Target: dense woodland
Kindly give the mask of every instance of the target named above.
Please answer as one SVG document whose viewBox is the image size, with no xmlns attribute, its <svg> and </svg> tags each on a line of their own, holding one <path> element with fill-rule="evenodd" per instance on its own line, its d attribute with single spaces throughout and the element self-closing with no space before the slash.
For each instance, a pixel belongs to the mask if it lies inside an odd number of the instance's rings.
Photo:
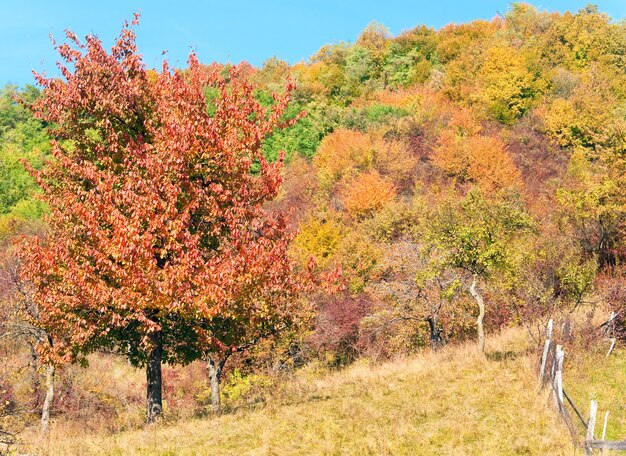
<svg viewBox="0 0 626 456">
<path fill-rule="evenodd" d="M 273 58 L 258 68 L 245 64 L 201 64 L 193 54 L 186 69 L 145 69 L 133 40 L 142 27 L 127 23 L 112 50 L 103 49 L 97 37 L 77 38 L 70 32 L 57 48 L 64 63 L 60 80 L 36 76 L 38 88 L 7 86 L 0 92 L 0 242 L 3 250 L 0 289 L 0 395 L 0 441 L 13 441 L 22 429 L 50 419 L 86 421 L 101 415 L 111 431 L 130 426 L 117 417 L 130 401 L 146 413 L 142 384 L 121 399 L 116 391 L 80 389 L 76 379 L 109 357 L 120 357 L 147 371 L 147 420 L 205 413 L 250 397 L 256 401 L 294 371 L 313 365 L 335 370 L 363 357 L 375 362 L 474 339 L 484 352 L 486 335 L 517 324 L 539 345 L 541 329 L 549 318 L 567 323 L 572 337 L 588 340 L 595 314 L 614 312 L 626 323 L 626 26 L 589 6 L 575 13 L 550 13 L 516 3 L 501 17 L 432 29 L 422 25 L 393 37 L 380 23 L 369 24 L 354 43 L 327 44 L 307 61 L 291 65 Z"/>
</svg>

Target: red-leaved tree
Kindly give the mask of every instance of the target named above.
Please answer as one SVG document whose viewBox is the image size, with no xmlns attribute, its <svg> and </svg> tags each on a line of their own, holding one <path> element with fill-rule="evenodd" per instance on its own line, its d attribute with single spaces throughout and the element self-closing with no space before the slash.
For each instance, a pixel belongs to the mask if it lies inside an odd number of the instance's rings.
<svg viewBox="0 0 626 456">
<path fill-rule="evenodd" d="M 59 65 L 64 78 L 52 79 L 36 74 L 36 79 L 43 88 L 43 97 L 34 106 L 35 115 L 52 125 L 54 159 L 40 171 L 31 170 L 43 191 L 42 196 L 49 206 L 47 236 L 25 240 L 23 251 L 23 277 L 33 283 L 35 300 L 40 310 L 38 324 L 54 336 L 54 346 L 39 347 L 49 363 L 74 362 L 103 347 L 123 353 L 134 363 L 147 368 L 147 418 L 150 423 L 161 414 L 161 362 L 184 363 L 203 358 L 220 371 L 229 354 L 281 329 L 293 319 L 292 302 L 302 286 L 287 256 L 290 239 L 283 216 L 264 212 L 263 205 L 276 196 L 280 185 L 282 160 L 270 164 L 260 152 L 261 140 L 281 125 L 293 86 L 289 82 L 283 95 L 275 95 L 275 104 L 267 110 L 255 100 L 253 87 L 237 68 L 206 68 L 191 53 L 188 70 L 171 70 L 165 61 L 160 72 L 146 69 L 136 49 L 134 29 L 127 23 L 109 53 L 95 35 L 82 42 L 68 30 L 66 43 L 56 46 L 64 63 Z M 220 373 L 213 372 L 216 384 Z"/>
</svg>

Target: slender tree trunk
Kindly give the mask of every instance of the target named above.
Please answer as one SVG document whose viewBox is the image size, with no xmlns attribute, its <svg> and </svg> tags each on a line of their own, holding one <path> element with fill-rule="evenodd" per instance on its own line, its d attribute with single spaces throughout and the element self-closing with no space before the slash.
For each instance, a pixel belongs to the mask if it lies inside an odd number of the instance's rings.
<svg viewBox="0 0 626 456">
<path fill-rule="evenodd" d="M 484 300 L 477 288 L 478 282 L 478 278 L 476 274 L 473 274 L 472 282 L 469 289 L 470 293 L 477 303 L 479 308 L 479 314 L 477 318 L 478 340 L 479 348 L 484 355 L 485 349 L 485 339 L 483 323 L 485 312 Z"/>
<path fill-rule="evenodd" d="M 155 345 L 149 355 L 146 367 L 147 385 L 146 405 L 147 423 L 153 423 L 161 416 L 163 408 L 162 405 L 162 374 L 161 370 L 162 360 L 162 353 L 163 347 L 160 332 L 153 335 L 152 340 Z"/>
<path fill-rule="evenodd" d="M 39 393 L 41 385 L 40 382 L 40 373 L 38 369 L 39 360 L 36 352 L 34 343 L 29 343 L 30 352 L 31 360 L 29 364 L 30 368 L 30 379 L 31 389 L 33 393 L 32 398 L 32 408 L 38 408 L 40 404 Z"/>
<path fill-rule="evenodd" d="M 432 351 L 435 352 L 438 350 L 440 342 L 440 332 L 438 326 L 438 319 L 436 315 L 431 315 L 425 320 L 429 323 L 430 336 L 429 338 Z"/>
<path fill-rule="evenodd" d="M 223 368 L 227 358 L 218 361 L 218 357 L 209 355 L 207 357 L 207 367 L 209 378 L 211 393 L 211 398 L 212 410 L 218 414 L 221 408 L 220 387 L 220 381 Z"/>
<path fill-rule="evenodd" d="M 50 412 L 51 407 L 54 396 L 54 386 L 55 366 L 49 363 L 46 367 L 46 393 L 44 401 L 42 408 L 41 423 L 41 431 L 43 435 L 47 434 L 49 430 Z"/>
</svg>

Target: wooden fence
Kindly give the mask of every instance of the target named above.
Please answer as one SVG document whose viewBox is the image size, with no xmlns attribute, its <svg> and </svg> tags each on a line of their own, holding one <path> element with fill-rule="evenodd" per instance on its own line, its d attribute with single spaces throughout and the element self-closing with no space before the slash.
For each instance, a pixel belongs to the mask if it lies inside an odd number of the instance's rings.
<svg viewBox="0 0 626 456">
<path fill-rule="evenodd" d="M 626 440 L 620 441 L 605 441 L 609 412 L 607 411 L 604 417 L 601 439 L 595 439 L 595 430 L 597 410 L 597 401 L 591 400 L 589 419 L 586 421 L 579 409 L 563 387 L 563 368 L 565 353 L 561 345 L 557 344 L 552 340 L 553 320 L 550 319 L 546 329 L 546 337 L 539 370 L 539 379 L 542 390 L 549 385 L 550 393 L 559 412 L 567 426 L 573 440 L 576 445 L 580 444 L 580 440 L 569 411 L 566 406 L 566 402 L 586 429 L 586 433 L 584 443 L 585 455 L 592 455 L 594 449 L 607 450 L 626 450 Z M 611 352 L 615 344 L 614 339 L 607 357 Z M 608 322 L 613 320 L 615 314 L 612 314 Z"/>
</svg>

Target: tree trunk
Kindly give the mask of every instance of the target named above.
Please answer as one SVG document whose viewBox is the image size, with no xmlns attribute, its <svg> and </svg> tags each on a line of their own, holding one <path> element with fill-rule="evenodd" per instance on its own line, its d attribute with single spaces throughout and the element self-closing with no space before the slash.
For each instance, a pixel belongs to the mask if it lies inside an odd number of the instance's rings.
<svg viewBox="0 0 626 456">
<path fill-rule="evenodd" d="M 484 355 L 485 349 L 485 339 L 483 323 L 484 318 L 485 314 L 485 310 L 484 301 L 480 293 L 477 288 L 478 282 L 478 278 L 476 274 L 473 274 L 472 282 L 469 289 L 470 293 L 477 303 L 479 308 L 479 314 L 477 318 L 478 340 L 479 348 Z"/>
<path fill-rule="evenodd" d="M 441 343 L 441 332 L 438 326 L 438 320 L 437 315 L 431 315 L 425 320 L 428 322 L 430 331 L 430 343 L 432 351 L 435 352 L 437 351 Z"/>
<path fill-rule="evenodd" d="M 154 346 L 149 355 L 146 367 L 147 385 L 146 405 L 147 407 L 147 423 L 153 423 L 161 416 L 163 408 L 162 405 L 162 374 L 161 370 L 162 358 L 162 353 L 163 347 L 160 332 L 153 334 L 152 339 Z"/>
<path fill-rule="evenodd" d="M 37 354 L 35 348 L 35 342 L 29 344 L 31 359 L 29 364 L 30 368 L 30 382 L 32 393 L 33 391 L 31 404 L 33 408 L 38 408 L 40 404 L 39 392 L 41 387 L 40 380 L 40 373 L 38 369 L 39 362 Z"/>
<path fill-rule="evenodd" d="M 220 391 L 220 381 L 223 367 L 226 361 L 226 359 L 216 362 L 217 359 L 208 354 L 207 359 L 207 368 L 209 377 L 211 393 L 211 398 L 212 410 L 218 414 L 221 408 Z"/>
<path fill-rule="evenodd" d="M 43 435 L 47 434 L 49 430 L 50 412 L 51 407 L 54 396 L 54 384 L 55 366 L 49 363 L 46 367 L 46 393 L 44 401 L 42 408 L 41 423 L 41 431 Z"/>
</svg>

